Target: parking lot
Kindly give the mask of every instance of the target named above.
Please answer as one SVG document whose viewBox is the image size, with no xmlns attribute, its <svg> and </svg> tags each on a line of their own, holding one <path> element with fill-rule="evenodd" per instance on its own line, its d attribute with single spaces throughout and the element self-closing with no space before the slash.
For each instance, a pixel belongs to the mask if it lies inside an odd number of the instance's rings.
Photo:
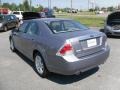
<svg viewBox="0 0 120 90">
<path fill-rule="evenodd" d="M 7 32 L 0 32 L 0 90 L 119 90 L 120 88 L 120 49 L 119 51 L 120 45 L 120 38 L 113 37 L 108 39 L 108 42 L 111 48 L 111 53 L 109 58 L 106 63 L 98 68 L 93 69 L 81 74 L 82 75 L 75 76 L 77 75 L 70 76 L 66 76 L 54 74 L 51 75 L 47 78 L 43 79 L 39 76 L 36 73 L 33 68 L 33 63 L 31 62 L 26 58 L 18 52 L 13 54 L 9 48 L 9 40 L 8 38 L 10 31 Z"/>
</svg>

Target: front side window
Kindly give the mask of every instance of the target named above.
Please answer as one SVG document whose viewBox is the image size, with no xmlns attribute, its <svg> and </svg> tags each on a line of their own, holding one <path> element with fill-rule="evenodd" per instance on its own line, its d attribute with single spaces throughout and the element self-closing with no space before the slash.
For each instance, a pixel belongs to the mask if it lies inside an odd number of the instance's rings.
<svg viewBox="0 0 120 90">
<path fill-rule="evenodd" d="M 23 33 L 26 33 L 28 24 L 27 22 L 23 22 L 25 23 L 21 24 L 20 28 L 19 26 L 19 31 Z"/>
<path fill-rule="evenodd" d="M 45 20 L 45 22 L 50 29 L 53 31 L 51 32 L 58 33 L 65 32 L 78 31 L 84 30 L 88 29 L 88 28 L 78 22 L 77 22 L 70 20 L 61 20 L 57 21 L 52 21 L 48 23 L 47 24 Z"/>
</svg>

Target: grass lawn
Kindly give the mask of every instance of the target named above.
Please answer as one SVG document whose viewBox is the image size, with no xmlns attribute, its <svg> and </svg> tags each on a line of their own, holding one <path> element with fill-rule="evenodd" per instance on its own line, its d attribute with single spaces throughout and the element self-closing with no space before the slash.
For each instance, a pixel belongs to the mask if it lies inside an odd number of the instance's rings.
<svg viewBox="0 0 120 90">
<path fill-rule="evenodd" d="M 86 16 L 82 15 L 76 15 L 66 14 L 64 15 L 58 15 L 55 17 L 62 18 L 68 18 L 73 19 L 80 22 L 85 25 L 89 27 L 103 27 L 105 18 L 103 17 L 92 15 L 88 16 L 90 15 L 84 15 Z"/>
</svg>

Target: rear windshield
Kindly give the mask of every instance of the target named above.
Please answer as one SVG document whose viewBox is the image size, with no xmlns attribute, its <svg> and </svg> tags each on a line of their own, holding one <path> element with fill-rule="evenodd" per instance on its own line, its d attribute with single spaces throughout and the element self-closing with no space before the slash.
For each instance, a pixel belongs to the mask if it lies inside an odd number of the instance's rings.
<svg viewBox="0 0 120 90">
<path fill-rule="evenodd" d="M 51 22 L 47 21 L 44 21 L 47 25 L 52 31 L 54 33 L 61 33 L 66 32 L 79 31 L 89 29 L 87 27 L 83 25 L 78 22 L 71 20 L 60 20 L 56 21 L 49 21 Z"/>
</svg>

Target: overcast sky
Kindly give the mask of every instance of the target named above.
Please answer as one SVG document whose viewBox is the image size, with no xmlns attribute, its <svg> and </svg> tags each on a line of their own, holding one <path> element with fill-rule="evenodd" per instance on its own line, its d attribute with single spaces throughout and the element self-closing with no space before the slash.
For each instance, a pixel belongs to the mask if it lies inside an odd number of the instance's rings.
<svg viewBox="0 0 120 90">
<path fill-rule="evenodd" d="M 120 0 L 95 0 L 97 6 L 103 7 L 114 6 L 118 6 L 116 5 L 120 4 Z M 73 8 L 80 9 L 87 9 L 88 7 L 88 0 L 73 0 Z M 66 7 L 70 7 L 70 1 L 72 0 L 51 0 L 52 2 L 52 7 L 55 6 L 62 8 Z M 38 4 L 40 4 L 44 6 L 45 7 L 49 6 L 48 5 L 48 1 L 47 3 L 48 0 L 32 0 L 32 4 L 35 6 Z M 23 0 L 1 0 L 3 4 L 5 2 L 12 3 L 17 3 L 18 4 L 23 2 Z"/>
</svg>

